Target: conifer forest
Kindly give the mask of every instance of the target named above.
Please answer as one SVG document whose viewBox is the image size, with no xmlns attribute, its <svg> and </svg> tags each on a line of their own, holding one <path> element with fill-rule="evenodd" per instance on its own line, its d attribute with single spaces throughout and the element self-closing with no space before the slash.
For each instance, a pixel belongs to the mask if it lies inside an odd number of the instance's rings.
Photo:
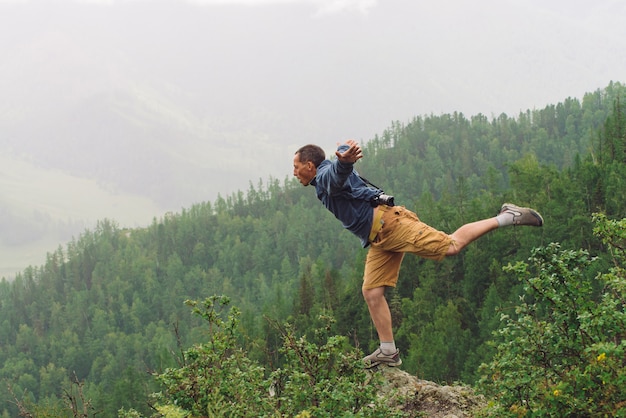
<svg viewBox="0 0 626 418">
<path fill-rule="evenodd" d="M 212 336 L 197 302 L 221 294 L 240 312 L 230 342 L 245 352 L 245 360 L 267 374 L 288 364 L 290 355 L 282 348 L 286 335 L 307 335 L 314 340 L 314 330 L 326 327 L 349 347 L 368 354 L 379 342 L 360 290 L 366 251 L 317 200 L 313 187 L 302 187 L 288 172 L 283 179 L 252 179 L 249 188 L 157 218 L 146 228 L 124 229 L 109 218 L 59 248 L 51 248 L 43 265 L 27 267 L 13 279 L 0 281 L 0 417 L 16 417 L 26 409 L 54 410 L 70 399 L 87 399 L 94 416 L 115 417 L 122 411 L 133 411 L 139 416 L 154 416 L 156 403 L 183 406 L 173 401 L 173 371 L 191 361 L 189 347 L 202 347 Z M 536 370 L 512 347 L 530 344 L 546 348 L 526 355 L 540 357 L 557 349 L 547 369 L 568 360 L 572 346 L 561 346 L 548 325 L 584 321 L 585 316 L 554 318 L 547 314 L 566 299 L 567 289 L 547 295 L 548 279 L 590 284 L 587 294 L 571 297 L 576 306 L 605 306 L 607 288 L 624 297 L 626 286 L 621 263 L 626 239 L 612 236 L 626 215 L 626 86 L 614 81 L 605 88 L 515 115 L 465 115 L 460 113 L 416 116 L 409 122 L 394 122 L 381 134 L 362 142 L 364 158 L 355 165 L 360 174 L 378 185 L 431 226 L 451 233 L 464 223 L 496 215 L 504 201 L 538 209 L 546 222 L 542 228 L 501 228 L 470 244 L 461 254 L 438 263 L 408 255 L 404 259 L 397 287 L 386 292 L 394 320 L 396 343 L 401 351 L 404 371 L 438 383 L 460 382 L 481 387 L 513 416 L 530 414 L 530 398 L 544 389 L 551 407 L 576 393 L 573 383 L 564 385 L 573 367 L 570 362 L 552 375 L 537 371 L 532 383 L 513 376 L 520 370 Z M 584 346 L 591 365 L 599 367 L 613 358 L 612 370 L 625 370 L 626 300 L 614 297 L 605 317 L 594 313 L 594 327 L 607 338 Z M 626 415 L 623 375 L 613 391 L 603 390 L 609 410 Z M 528 317 L 547 321 L 531 343 L 519 324 Z M 582 343 L 593 339 L 580 323 L 568 331 Z M 508 377 L 497 390 L 488 386 L 497 377 L 494 368 Z M 229 402 L 225 393 L 207 404 Z M 611 275 L 606 283 L 597 277 Z M 78 387 L 81 396 L 70 396 Z"/>
</svg>

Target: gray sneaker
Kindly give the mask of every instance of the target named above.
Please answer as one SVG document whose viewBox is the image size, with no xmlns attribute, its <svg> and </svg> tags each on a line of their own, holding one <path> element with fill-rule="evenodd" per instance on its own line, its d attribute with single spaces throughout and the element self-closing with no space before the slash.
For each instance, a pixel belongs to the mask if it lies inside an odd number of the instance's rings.
<svg viewBox="0 0 626 418">
<path fill-rule="evenodd" d="M 363 358 L 365 368 L 371 368 L 376 366 L 380 364 L 385 364 L 389 366 L 398 366 L 402 364 L 399 354 L 399 349 L 392 355 L 388 355 L 383 353 L 379 347 L 373 353 Z"/>
<path fill-rule="evenodd" d="M 510 203 L 504 203 L 501 208 L 500 214 L 505 213 L 509 213 L 513 215 L 513 225 L 524 225 L 540 227 L 543 225 L 543 219 L 541 215 L 535 210 L 530 208 L 520 207 Z"/>
</svg>

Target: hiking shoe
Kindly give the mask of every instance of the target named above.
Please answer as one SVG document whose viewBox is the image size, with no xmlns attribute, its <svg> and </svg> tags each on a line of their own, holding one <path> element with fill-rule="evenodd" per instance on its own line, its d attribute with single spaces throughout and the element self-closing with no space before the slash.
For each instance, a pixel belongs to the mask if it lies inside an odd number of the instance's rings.
<svg viewBox="0 0 626 418">
<path fill-rule="evenodd" d="M 373 353 L 363 358 L 363 361 L 365 365 L 365 368 L 371 368 L 376 366 L 380 364 L 385 364 L 389 366 L 398 366 L 402 364 L 399 354 L 399 349 L 392 355 L 388 355 L 383 353 L 379 347 Z"/>
<path fill-rule="evenodd" d="M 538 212 L 531 208 L 519 207 L 510 203 L 504 203 L 501 208 L 500 214 L 505 213 L 509 213 L 513 215 L 513 225 L 524 225 L 540 227 L 543 225 L 543 218 Z"/>
</svg>

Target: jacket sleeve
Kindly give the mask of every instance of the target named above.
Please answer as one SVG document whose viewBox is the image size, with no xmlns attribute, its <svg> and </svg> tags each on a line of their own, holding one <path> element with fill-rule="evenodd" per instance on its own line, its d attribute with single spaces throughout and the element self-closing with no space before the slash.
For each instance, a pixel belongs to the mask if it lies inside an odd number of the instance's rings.
<svg viewBox="0 0 626 418">
<path fill-rule="evenodd" d="M 342 190 L 348 178 L 353 171 L 354 163 L 346 163 L 342 162 L 337 159 L 332 159 L 328 172 L 328 182 L 326 183 L 327 191 L 331 194 L 336 193 Z M 347 144 L 343 144 L 338 147 L 338 151 L 344 151 L 349 148 Z"/>
</svg>

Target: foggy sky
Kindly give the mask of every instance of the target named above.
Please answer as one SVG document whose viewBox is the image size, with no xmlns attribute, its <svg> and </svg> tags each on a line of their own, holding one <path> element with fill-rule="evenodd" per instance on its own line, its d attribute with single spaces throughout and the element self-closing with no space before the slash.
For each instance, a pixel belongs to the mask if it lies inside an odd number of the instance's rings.
<svg viewBox="0 0 626 418">
<path fill-rule="evenodd" d="M 0 151 L 2 158 L 70 180 L 90 181 L 104 203 L 90 208 L 84 197 L 72 195 L 78 187 L 54 185 L 56 193 L 77 204 L 71 207 L 85 213 L 67 213 L 67 218 L 88 223 L 107 216 L 130 226 L 146 224 L 154 217 L 241 190 L 271 176 L 280 179 L 290 176 L 292 152 L 304 143 L 315 142 L 329 149 L 346 137 L 367 141 L 396 121 L 407 122 L 418 115 L 461 112 L 468 116 L 481 113 L 490 117 L 505 113 L 512 117 L 528 109 L 539 108 L 606 87 L 610 81 L 626 82 L 626 1 L 537 0 L 281 0 L 168 0 L 160 1 L 122 0 L 0 0 Z M 31 201 L 16 200 L 16 185 L 0 170 L 0 203 L 14 216 L 25 206 L 23 222 L 29 223 L 28 212 L 34 208 L 59 220 L 67 210 L 32 184 Z M 135 133 L 123 131 L 129 126 L 139 132 L 155 129 L 154 143 L 127 144 Z M 122 142 L 103 146 L 113 128 Z M 116 148 L 123 149 L 123 154 L 104 162 Z M 124 124 L 115 118 L 123 112 Z"/>
</svg>

